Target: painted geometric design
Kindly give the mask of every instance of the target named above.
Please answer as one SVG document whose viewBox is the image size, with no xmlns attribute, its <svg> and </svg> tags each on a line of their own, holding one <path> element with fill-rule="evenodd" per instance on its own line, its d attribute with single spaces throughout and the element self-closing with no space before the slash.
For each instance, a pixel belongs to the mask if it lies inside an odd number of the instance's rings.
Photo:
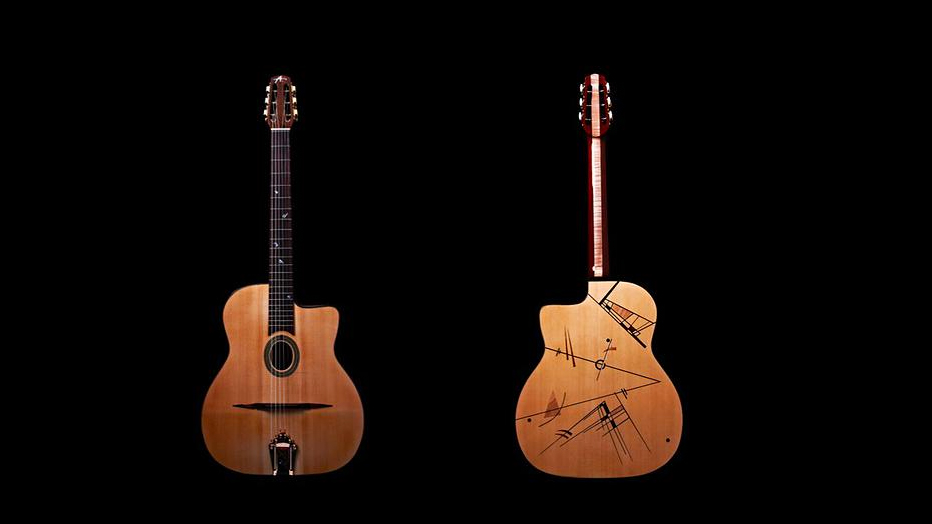
<svg viewBox="0 0 932 524">
<path fill-rule="evenodd" d="M 547 411 L 544 415 L 544 418 L 551 418 L 556 416 L 560 414 L 560 404 L 558 404 L 555 392 L 552 392 L 547 407 Z"/>
<path fill-rule="evenodd" d="M 598 301 L 599 306 L 604 310 L 628 333 L 644 348 L 648 346 L 638 337 L 643 331 L 653 326 L 655 322 L 642 316 L 618 303 L 612 301 L 608 298 L 620 282 L 616 282 L 609 290 L 602 299 Z"/>
<path fill-rule="evenodd" d="M 622 455 L 630 457 L 629 444 L 625 440 L 620 428 L 626 423 L 630 424 L 649 453 L 650 448 L 621 400 L 617 395 L 613 395 L 619 404 L 614 408 L 610 408 L 608 402 L 604 400 L 587 413 L 571 426 L 565 429 L 560 429 L 555 432 L 555 440 L 540 452 L 541 455 L 558 443 L 561 448 L 579 436 L 587 433 L 598 427 L 600 436 L 610 438 L 617 457 L 621 463 L 625 463 Z M 588 421 L 589 425 L 581 426 Z"/>
</svg>

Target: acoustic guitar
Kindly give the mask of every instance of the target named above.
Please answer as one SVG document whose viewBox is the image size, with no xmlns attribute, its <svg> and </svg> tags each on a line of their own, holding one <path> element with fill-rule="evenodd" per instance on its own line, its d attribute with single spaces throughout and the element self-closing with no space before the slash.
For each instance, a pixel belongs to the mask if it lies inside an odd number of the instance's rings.
<svg viewBox="0 0 932 524">
<path fill-rule="evenodd" d="M 208 450 L 217 462 L 230 469 L 249 474 L 294 475 L 320 473 L 340 468 L 353 457 L 360 443 L 363 429 L 363 413 L 360 398 L 351 380 L 335 358 L 334 346 L 338 325 L 338 311 L 331 307 L 305 307 L 295 305 L 293 292 L 292 227 L 293 220 L 290 186 L 290 130 L 298 116 L 295 89 L 287 76 L 271 78 L 267 91 L 264 116 L 271 129 L 271 164 L 269 260 L 269 283 L 245 287 L 234 292 L 225 305 L 223 319 L 230 346 L 228 358 L 209 389 L 202 410 L 202 431 Z"/>
<path fill-rule="evenodd" d="M 544 344 L 544 356 L 526 383 L 519 398 L 516 411 L 516 432 L 521 449 L 533 466 L 547 473 L 570 477 L 625 477 L 645 474 L 658 468 L 669 460 L 678 447 L 682 428 L 682 412 L 679 397 L 672 383 L 653 355 L 650 344 L 657 320 L 656 306 L 650 295 L 638 285 L 608 279 L 608 256 L 603 137 L 612 123 L 610 86 L 602 75 L 592 74 L 580 86 L 580 121 L 588 136 L 589 222 L 589 274 L 588 293 L 583 301 L 575 305 L 550 305 L 541 310 L 540 321 Z"/>
</svg>

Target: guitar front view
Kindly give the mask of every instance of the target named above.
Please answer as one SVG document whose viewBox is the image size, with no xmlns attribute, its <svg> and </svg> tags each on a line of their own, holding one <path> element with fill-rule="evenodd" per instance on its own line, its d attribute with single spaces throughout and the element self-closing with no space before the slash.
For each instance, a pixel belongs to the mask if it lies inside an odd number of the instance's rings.
<svg viewBox="0 0 932 524">
<path fill-rule="evenodd" d="M 321 473 L 340 468 L 353 457 L 360 443 L 363 429 L 363 413 L 360 398 L 352 382 L 335 357 L 334 346 L 338 325 L 338 311 L 331 307 L 302 307 L 295 304 L 293 290 L 290 130 L 298 117 L 295 89 L 287 76 L 272 77 L 267 90 L 265 119 L 271 129 L 271 166 L 269 240 L 269 282 L 238 289 L 228 300 L 223 312 L 223 320 L 230 346 L 229 356 L 209 389 L 202 409 L 202 431 L 208 449 L 215 460 L 227 468 L 243 473 L 269 475 L 293 475 Z"/>
</svg>

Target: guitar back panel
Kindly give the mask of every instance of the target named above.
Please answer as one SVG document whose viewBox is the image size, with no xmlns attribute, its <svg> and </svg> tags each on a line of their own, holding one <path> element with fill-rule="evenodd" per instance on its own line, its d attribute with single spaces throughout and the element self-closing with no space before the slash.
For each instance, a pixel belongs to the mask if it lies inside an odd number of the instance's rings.
<svg viewBox="0 0 932 524">
<path fill-rule="evenodd" d="M 637 285 L 623 282 L 594 281 L 589 283 L 588 295 L 582 303 L 568 306 L 546 306 L 541 311 L 541 326 L 545 347 L 544 357 L 527 382 L 520 396 L 516 412 L 516 429 L 521 448 L 528 460 L 540 470 L 556 475 L 574 477 L 624 477 L 645 474 L 665 464 L 678 448 L 682 427 L 682 411 L 677 391 L 649 349 L 656 320 L 656 306 L 648 293 Z"/>
</svg>

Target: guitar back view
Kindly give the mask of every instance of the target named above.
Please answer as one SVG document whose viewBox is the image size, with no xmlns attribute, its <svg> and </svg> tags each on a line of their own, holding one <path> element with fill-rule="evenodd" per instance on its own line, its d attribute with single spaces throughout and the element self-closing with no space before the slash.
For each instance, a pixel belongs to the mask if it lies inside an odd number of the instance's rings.
<svg viewBox="0 0 932 524">
<path fill-rule="evenodd" d="M 624 477 L 645 474 L 665 464 L 677 449 L 682 429 L 682 412 L 678 395 L 672 383 L 651 352 L 650 344 L 657 318 L 656 306 L 650 295 L 638 285 L 608 279 L 607 219 L 602 139 L 612 123 L 610 86 L 602 75 L 588 75 L 580 87 L 580 121 L 588 136 L 589 206 L 589 274 L 588 293 L 583 302 L 575 305 L 543 307 L 540 320 L 545 349 L 543 358 L 525 384 L 518 401 L 515 424 L 519 443 L 526 458 L 537 468 L 551 474 L 572 477 Z"/>
</svg>

